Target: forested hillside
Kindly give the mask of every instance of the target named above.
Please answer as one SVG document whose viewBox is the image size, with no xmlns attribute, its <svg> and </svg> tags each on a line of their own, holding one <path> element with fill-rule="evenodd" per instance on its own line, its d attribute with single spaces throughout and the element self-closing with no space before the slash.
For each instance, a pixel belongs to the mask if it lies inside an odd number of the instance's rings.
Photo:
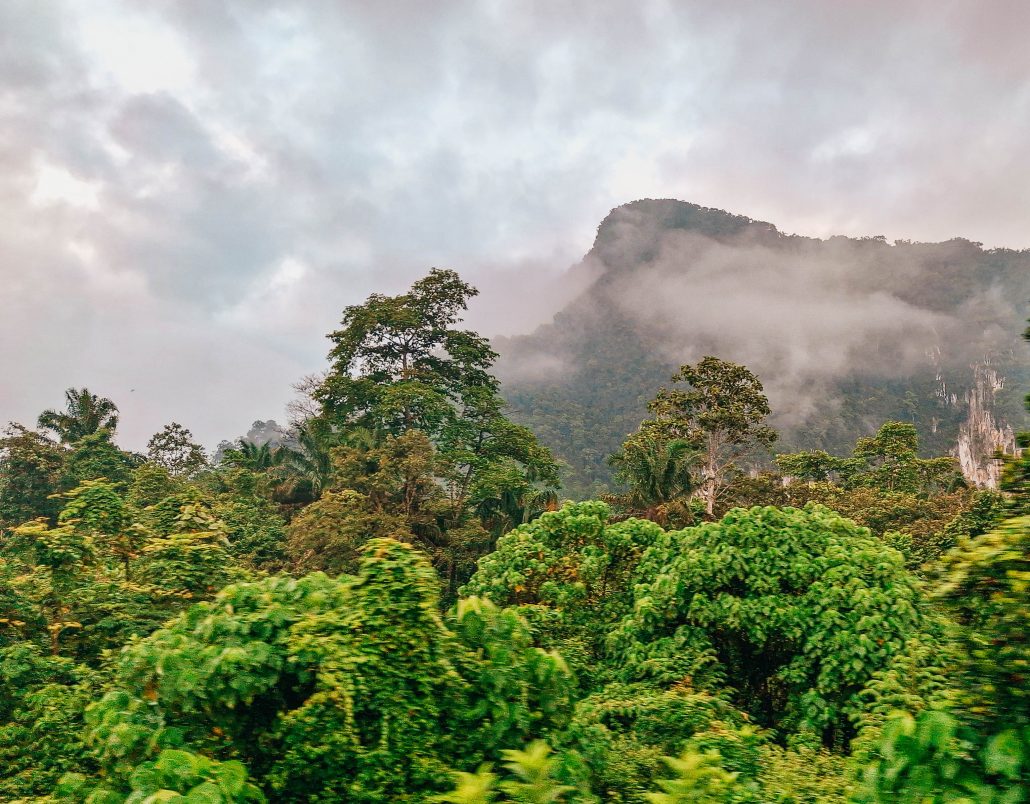
<svg viewBox="0 0 1030 804">
<path fill-rule="evenodd" d="M 1015 432 L 1028 423 L 1020 401 L 1030 379 L 1030 361 L 1017 338 L 1030 294 L 1030 252 L 987 248 L 960 238 L 941 243 L 886 242 L 883 238 L 811 238 L 784 234 L 768 223 L 674 200 L 643 200 L 617 208 L 600 224 L 594 245 L 578 270 L 595 277 L 586 292 L 533 334 L 497 341 L 503 390 L 518 420 L 529 425 L 566 465 L 566 488 L 575 495 L 590 496 L 611 482 L 605 460 L 644 415 L 647 401 L 679 366 L 709 353 L 749 366 L 767 387 L 783 447 L 819 448 L 839 453 L 889 419 L 914 423 L 927 454 L 956 454 L 968 478 L 992 484 L 997 480 L 989 460 L 996 446 L 1013 449 Z"/>
<path fill-rule="evenodd" d="M 644 410 L 612 451 L 584 431 L 575 436 L 611 466 L 619 483 L 591 501 L 563 501 L 558 463 L 530 429 L 511 420 L 501 398 L 491 343 L 460 323 L 475 290 L 452 271 L 434 269 L 402 295 L 374 295 L 344 310 L 322 376 L 303 382 L 294 426 L 274 437 L 223 444 L 215 461 L 174 421 L 152 436 L 145 455 L 119 448 L 117 402 L 81 387 L 29 424 L 11 424 L 0 442 L 0 800 L 75 804 L 264 802 L 598 804 L 602 802 L 746 804 L 901 802 L 1020 804 L 1030 801 L 1030 454 L 1005 459 L 999 491 L 970 487 L 957 459 L 924 443 L 911 420 L 887 420 L 832 452 L 820 438 L 795 451 L 781 446 L 775 424 L 791 414 L 787 399 L 772 400 L 751 368 L 712 354 L 684 363 L 657 393 L 642 378 L 662 361 L 641 351 L 639 385 L 625 390 Z M 778 453 L 764 473 L 745 471 L 761 449 Z"/>
</svg>

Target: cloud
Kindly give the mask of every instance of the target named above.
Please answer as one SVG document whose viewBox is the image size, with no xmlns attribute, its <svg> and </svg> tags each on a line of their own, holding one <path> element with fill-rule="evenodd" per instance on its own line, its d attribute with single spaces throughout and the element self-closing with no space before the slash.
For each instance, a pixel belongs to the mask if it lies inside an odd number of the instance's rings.
<svg viewBox="0 0 1030 804">
<path fill-rule="evenodd" d="M 243 431 L 254 419 L 281 416 L 293 380 L 320 367 L 340 311 L 373 291 L 400 292 L 432 265 L 452 267 L 483 289 L 469 320 L 489 334 L 514 334 L 546 321 L 583 285 L 564 273 L 589 247 L 595 227 L 608 210 L 635 197 L 679 197 L 773 221 L 788 231 L 940 239 L 961 235 L 993 245 L 1029 246 L 1024 222 L 1030 209 L 1030 60 L 1018 37 L 1030 21 L 1030 9 L 1021 3 L 923 2 L 737 4 L 468 1 L 355 3 L 168 0 L 144 5 L 121 0 L 24 2 L 0 7 L 0 276 L 7 304 L 0 325 L 0 417 L 30 421 L 72 384 L 88 384 L 123 406 L 123 442 L 138 449 L 165 422 L 178 419 L 209 445 Z"/>
</svg>

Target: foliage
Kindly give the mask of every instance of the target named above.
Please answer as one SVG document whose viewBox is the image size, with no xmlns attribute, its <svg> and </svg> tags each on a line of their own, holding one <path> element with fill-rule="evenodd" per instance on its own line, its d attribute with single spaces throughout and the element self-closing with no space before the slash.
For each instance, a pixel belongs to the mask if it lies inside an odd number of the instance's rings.
<svg viewBox="0 0 1030 804">
<path fill-rule="evenodd" d="M 869 801 L 955 801 L 963 799 L 990 802 L 1025 802 L 1030 785 L 1030 694 L 1027 682 L 1030 669 L 1030 517 L 1010 520 L 993 532 L 962 543 L 944 559 L 943 582 L 936 593 L 958 620 L 957 642 L 961 658 L 949 679 L 952 689 L 939 707 L 917 715 L 900 713 L 887 725 L 873 761 L 867 768 L 865 793 Z"/>
<path fill-rule="evenodd" d="M 24 642 L 0 650 L 0 799 L 8 800 L 47 795 L 67 767 L 93 768 L 94 764 L 85 746 L 82 733 L 82 713 L 96 689 L 96 676 L 85 667 L 65 658 L 45 656 L 37 645 Z"/>
<path fill-rule="evenodd" d="M 610 629 L 628 612 L 631 604 L 630 585 L 636 563 L 645 550 L 658 539 L 662 529 L 653 523 L 634 519 L 612 524 L 607 522 L 611 509 L 602 502 L 566 504 L 561 510 L 544 514 L 499 539 L 496 550 L 479 561 L 477 571 L 461 591 L 463 595 L 483 596 L 502 606 L 516 605 L 533 624 L 538 641 L 560 650 L 586 682 L 596 684 L 604 678 L 604 644 Z"/>
<path fill-rule="evenodd" d="M 452 791 L 434 797 L 433 801 L 454 804 L 483 804 L 494 801 L 517 802 L 521 804 L 556 804 L 568 801 L 582 801 L 581 797 L 571 797 L 576 792 L 573 786 L 561 783 L 558 777 L 561 771 L 561 757 L 555 757 L 550 748 L 543 740 L 533 742 L 523 750 L 509 749 L 501 753 L 505 760 L 503 767 L 507 772 L 506 778 L 498 782 L 498 776 L 491 772 L 490 764 L 482 765 L 476 773 L 458 772 L 454 774 L 457 784 Z"/>
<path fill-rule="evenodd" d="M 125 488 L 132 479 L 132 470 L 142 462 L 139 457 L 122 451 L 113 443 L 111 430 L 101 429 L 79 439 L 73 446 L 65 461 L 61 487 L 68 489 L 86 480 L 104 479 Z"/>
<path fill-rule="evenodd" d="M 373 510 L 368 497 L 352 489 L 337 492 L 326 492 L 321 499 L 306 507 L 289 525 L 287 531 L 288 546 L 294 566 L 302 571 L 322 570 L 332 575 L 356 572 L 361 550 L 370 539 L 385 536 L 408 540 L 412 539 L 406 517 Z"/>
<path fill-rule="evenodd" d="M 568 708 L 569 681 L 560 659 L 531 647 L 523 623 L 485 603 L 460 610 L 451 629 L 439 616 L 435 577 L 425 560 L 408 546 L 380 538 L 367 544 L 357 576 L 332 580 L 318 573 L 299 580 L 279 578 L 227 587 L 213 603 L 195 606 L 166 628 L 131 647 L 121 658 L 116 689 L 90 710 L 91 733 L 109 776 L 128 782 L 138 765 L 151 759 L 156 748 L 178 733 L 188 748 L 216 759 L 236 757 L 244 761 L 266 792 L 279 800 L 376 801 L 404 792 L 417 801 L 445 788 L 451 761 L 474 766 L 504 745 L 518 742 L 560 722 Z"/>
<path fill-rule="evenodd" d="M 95 434 L 102 430 L 113 433 L 118 423 L 118 408 L 111 400 L 92 393 L 86 388 L 70 388 L 65 391 L 66 409 L 62 412 L 49 409 L 40 414 L 37 426 L 42 430 L 50 430 L 63 444 L 75 444 L 85 437 Z"/>
<path fill-rule="evenodd" d="M 836 480 L 843 489 L 872 488 L 885 493 L 926 494 L 951 490 L 963 484 L 956 461 L 951 457 L 918 458 L 919 440 L 915 426 L 906 422 L 888 421 L 881 426 L 875 436 L 858 438 L 850 458 L 836 458 L 822 451 L 787 453 L 776 456 L 776 462 L 783 474 L 794 480 L 805 481 L 819 481 Z"/>
<path fill-rule="evenodd" d="M 233 446 L 223 452 L 221 458 L 221 465 L 256 472 L 263 472 L 281 466 L 286 459 L 287 451 L 282 447 L 269 442 L 264 442 L 259 444 L 240 438 Z"/>
<path fill-rule="evenodd" d="M 736 774 L 726 772 L 720 765 L 720 756 L 716 751 L 704 754 L 686 753 L 678 758 L 665 757 L 665 761 L 676 777 L 669 779 L 661 779 L 658 783 L 663 791 L 649 794 L 646 799 L 654 804 L 687 804 L 692 801 L 701 804 L 714 804 L 727 800 L 729 791 L 736 778 Z"/>
<path fill-rule="evenodd" d="M 0 442 L 0 527 L 11 526 L 36 518 L 55 519 L 59 506 L 52 496 L 58 492 L 65 456 L 63 450 L 45 436 L 16 424 L 10 424 Z"/>
<path fill-rule="evenodd" d="M 494 537 L 533 514 L 558 486 L 558 468 L 549 451 L 538 443 L 532 431 L 507 419 L 491 367 L 497 356 L 483 336 L 456 327 L 469 300 L 478 292 L 451 271 L 434 269 L 402 295 L 391 297 L 374 294 L 363 304 L 345 308 L 341 329 L 330 334 L 332 366 L 313 395 L 321 406 L 320 415 L 306 424 L 311 429 L 341 435 L 354 431 L 375 434 L 374 444 L 338 446 L 334 488 L 356 490 L 368 496 L 368 507 L 373 513 L 404 516 L 415 539 L 432 555 L 452 594 L 471 573 L 475 560 L 490 549 Z"/>
<path fill-rule="evenodd" d="M 165 426 L 147 442 L 147 458 L 152 463 L 165 468 L 171 475 L 189 477 L 193 476 L 208 464 L 203 448 L 192 440 L 192 433 L 180 424 L 173 422 Z"/>
<path fill-rule="evenodd" d="M 700 457 L 690 442 L 683 438 L 667 439 L 653 428 L 642 428 L 625 441 L 621 450 L 610 457 L 609 462 L 615 469 L 615 479 L 630 488 L 624 505 L 633 513 L 664 524 L 668 521 L 670 508 L 675 511 L 677 503 L 688 512 L 687 521 L 676 524 L 693 524 L 688 501 L 695 488 L 694 472 Z"/>
<path fill-rule="evenodd" d="M 167 468 L 151 462 L 146 462 L 133 470 L 131 478 L 126 495 L 126 502 L 138 511 L 157 505 L 163 501 L 185 492 L 186 485 L 182 478 L 173 477 Z"/>
<path fill-rule="evenodd" d="M 646 684 L 613 683 L 578 702 L 572 723 L 562 738 L 562 745 L 574 750 L 583 760 L 592 791 L 606 801 L 641 801 L 663 769 L 663 757 L 683 753 L 695 735 L 708 729 L 717 721 L 741 726 L 746 719 L 720 695 L 694 689 L 684 684 L 665 689 Z"/>
<path fill-rule="evenodd" d="M 20 620 L 28 641 L 49 646 L 50 654 L 71 656 L 83 661 L 94 661 L 106 650 L 119 647 L 132 636 L 147 634 L 189 601 L 209 596 L 238 572 L 225 550 L 224 524 L 195 506 L 177 507 L 166 532 L 155 532 L 134 519 L 115 484 L 92 479 L 61 495 L 65 503 L 55 526 L 40 518 L 15 527 L 0 560 L 0 573 L 10 594 L 11 616 L 4 617 L 9 623 Z"/>
<path fill-rule="evenodd" d="M 224 493 L 218 496 L 212 506 L 212 513 L 225 525 L 229 552 L 232 557 L 244 566 L 261 571 L 279 571 L 287 564 L 286 545 L 286 524 L 277 507 L 265 496 L 240 490 L 235 493 Z"/>
<path fill-rule="evenodd" d="M 91 790 L 87 777 L 81 774 L 67 774 L 61 780 L 58 791 L 63 800 L 78 800 L 84 798 L 91 804 L 101 804 L 127 802 L 209 802 L 213 804 L 231 804 L 237 802 L 263 802 L 267 800 L 258 788 L 248 780 L 248 772 L 241 762 L 233 760 L 221 762 L 182 749 L 166 748 L 152 761 L 142 763 L 129 778 L 129 795 L 104 787 Z"/>
<path fill-rule="evenodd" d="M 558 504 L 556 463 L 527 428 L 510 420 L 491 371 L 495 355 L 485 339 L 458 326 L 473 289 L 449 271 L 433 271 L 401 297 L 376 296 L 345 311 L 327 374 L 304 383 L 314 397 L 290 432 L 262 421 L 209 467 L 186 429 L 170 424 L 150 442 L 149 459 L 120 450 L 112 438 L 118 410 L 89 391 L 69 389 L 67 412 L 46 411 L 39 423 L 61 441 L 13 424 L 0 444 L 0 799 L 80 802 L 235 801 L 667 802 L 1024 801 L 1030 788 L 1030 711 L 1027 705 L 1030 519 L 1004 519 L 1025 510 L 1021 462 L 1009 460 L 1002 494 L 965 488 L 951 458 L 927 458 L 920 451 L 916 394 L 901 395 L 906 421 L 893 417 L 841 458 L 823 437 L 777 459 L 782 474 L 753 471 L 772 438 L 763 387 L 747 369 L 711 357 L 683 368 L 612 462 L 628 489 L 598 502 Z M 573 373 L 599 410 L 617 398 L 614 344 L 632 322 L 614 315 Z M 585 405 L 569 407 L 548 436 L 591 446 L 595 462 L 610 448 Z M 640 342 L 630 370 L 641 379 L 659 363 Z M 652 385 L 642 380 L 631 391 L 640 410 Z M 889 383 L 874 392 L 885 399 L 898 390 Z"/>
<path fill-rule="evenodd" d="M 323 414 L 344 424 L 397 435 L 405 430 L 416 429 L 435 435 L 454 414 L 454 404 L 463 401 L 474 388 L 496 389 L 496 382 L 487 371 L 496 357 L 485 339 L 472 332 L 453 328 L 467 304 L 478 292 L 451 271 L 435 269 L 414 284 L 408 293 L 393 298 L 374 294 L 363 304 L 345 308 L 341 329 L 329 335 L 334 345 L 330 355 L 333 366 L 315 397 L 323 404 Z"/>
<path fill-rule="evenodd" d="M 673 383 L 682 383 L 687 387 L 661 388 L 649 406 L 654 418 L 642 423 L 639 438 L 664 438 L 666 451 L 674 440 L 682 440 L 698 452 L 700 461 L 699 494 L 705 501 L 708 515 L 713 515 L 717 498 L 724 492 L 737 461 L 754 450 L 767 447 L 775 441 L 776 433 L 763 422 L 771 411 L 761 383 L 747 368 L 706 355 L 697 365 L 683 365 L 672 378 Z"/>
<path fill-rule="evenodd" d="M 719 522 L 664 535 L 642 556 L 633 590 L 634 608 L 611 638 L 623 660 L 625 676 L 672 683 L 686 679 L 703 689 L 731 685 L 735 702 L 760 723 L 783 734 L 811 733 L 832 749 L 846 747 L 852 733 L 848 718 L 861 711 L 860 693 L 872 676 L 895 658 L 924 624 L 917 586 L 903 569 L 901 556 L 872 537 L 870 533 L 821 506 L 808 505 L 804 510 L 767 508 L 731 511 Z"/>
</svg>

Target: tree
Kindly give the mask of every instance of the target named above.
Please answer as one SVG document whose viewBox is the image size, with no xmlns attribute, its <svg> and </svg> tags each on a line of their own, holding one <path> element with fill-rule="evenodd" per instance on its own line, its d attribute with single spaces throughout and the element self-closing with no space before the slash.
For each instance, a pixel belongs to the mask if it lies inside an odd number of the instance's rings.
<svg viewBox="0 0 1030 804">
<path fill-rule="evenodd" d="M 295 567 L 303 571 L 320 570 L 332 575 L 351 574 L 356 572 L 361 551 L 371 538 L 388 537 L 409 541 L 414 539 L 407 520 L 404 516 L 373 509 L 368 497 L 352 489 L 340 491 L 331 491 L 303 509 L 290 523 L 287 530 L 287 546 Z"/>
<path fill-rule="evenodd" d="M 474 493 L 481 493 L 484 476 L 491 473 L 495 484 L 503 478 L 510 478 L 510 491 L 517 492 L 529 486 L 544 495 L 557 489 L 560 484 L 557 466 L 549 450 L 539 444 L 530 430 L 509 420 L 503 413 L 504 403 L 493 389 L 473 388 L 466 394 L 459 413 L 449 421 L 436 441 L 442 478 L 445 482 L 456 516 L 465 509 Z M 508 471 L 498 472 L 502 466 Z M 517 466 L 519 471 L 510 471 Z"/>
<path fill-rule="evenodd" d="M 946 457 L 929 459 L 918 459 L 918 436 L 915 426 L 909 423 L 888 421 L 881 426 L 875 437 L 858 439 L 853 454 L 853 458 L 865 460 L 867 468 L 858 473 L 853 482 L 876 487 L 888 492 L 898 491 L 913 493 L 923 490 L 930 490 L 947 483 L 949 478 L 958 475 L 955 459 Z"/>
<path fill-rule="evenodd" d="M 66 409 L 62 413 L 49 408 L 39 415 L 38 428 L 52 431 L 62 443 L 73 444 L 85 436 L 93 434 L 103 429 L 113 433 L 118 423 L 118 408 L 111 400 L 92 393 L 86 388 L 70 388 L 65 391 Z"/>
<path fill-rule="evenodd" d="M 761 725 L 786 733 L 817 736 L 827 748 L 846 749 L 853 729 L 851 721 L 864 711 L 863 690 L 875 675 L 904 653 L 909 640 L 935 628 L 923 603 L 917 582 L 905 571 L 901 555 L 849 521 L 821 506 L 811 505 L 802 510 L 772 508 L 734 509 L 718 522 L 664 535 L 645 553 L 636 569 L 632 608 L 610 639 L 621 657 L 623 677 L 669 684 L 688 678 L 693 687 L 714 690 L 729 686 L 736 704 Z"/>
<path fill-rule="evenodd" d="M 1030 516 L 1008 520 L 993 532 L 961 542 L 943 561 L 942 582 L 935 594 L 957 621 L 957 664 L 947 669 L 951 689 L 930 708 L 915 715 L 909 712 L 896 713 L 888 723 L 865 774 L 866 787 L 861 800 L 871 802 L 917 801 L 938 804 L 956 801 L 1025 802 L 1030 785 L 1030 687 L 1027 683 L 1030 654 Z"/>
<path fill-rule="evenodd" d="M 354 431 L 374 434 L 380 445 L 370 451 L 341 446 L 334 485 L 366 493 L 370 511 L 405 516 L 417 542 L 431 554 L 453 593 L 470 572 L 477 557 L 490 549 L 497 534 L 534 509 L 532 498 L 542 500 L 559 486 L 558 469 L 554 459 L 529 430 L 508 420 L 491 367 L 496 355 L 482 336 L 456 327 L 468 301 L 478 292 L 451 271 L 434 269 L 404 294 L 392 297 L 374 294 L 363 304 L 345 309 L 341 329 L 329 335 L 335 345 L 330 353 L 331 367 L 314 396 L 322 406 L 320 417 L 307 423 L 336 434 L 344 443 Z M 500 513 L 500 508 L 519 499 L 513 519 Z"/>
<path fill-rule="evenodd" d="M 696 486 L 692 474 L 698 462 L 698 453 L 685 438 L 667 439 L 653 427 L 642 427 L 639 431 L 628 438 L 620 451 L 609 458 L 609 464 L 615 468 L 615 478 L 629 486 L 628 504 L 631 511 L 657 521 L 666 520 L 670 503 L 689 498 Z"/>
<path fill-rule="evenodd" d="M 776 439 L 776 433 L 763 423 L 770 409 L 760 381 L 745 367 L 707 355 L 697 365 L 684 365 L 672 378 L 673 383 L 684 383 L 686 388 L 661 389 L 648 407 L 654 415 L 653 420 L 643 423 L 642 428 L 659 434 L 669 440 L 682 439 L 698 450 L 702 458 L 700 494 L 705 501 L 708 515 L 713 515 L 717 498 L 725 489 L 736 461 L 756 449 L 769 447 Z"/>
<path fill-rule="evenodd" d="M 287 454 L 284 448 L 268 442 L 258 444 L 240 437 L 232 448 L 225 450 L 222 456 L 221 463 L 227 466 L 241 468 L 254 472 L 263 472 L 282 465 L 286 458 Z"/>
<path fill-rule="evenodd" d="M 147 445 L 147 454 L 148 460 L 163 467 L 174 476 L 191 477 L 207 465 L 207 461 L 203 448 L 193 441 L 192 432 L 176 422 L 171 422 L 150 438 Z"/>
<path fill-rule="evenodd" d="M 60 506 L 52 496 L 58 492 L 66 453 L 44 435 L 12 423 L 5 432 L 0 442 L 0 526 L 13 526 L 39 517 L 54 521 Z"/>
<path fill-rule="evenodd" d="M 793 480 L 816 482 L 834 481 L 844 488 L 873 488 L 885 493 L 932 494 L 953 490 L 963 485 L 956 461 L 953 457 L 918 458 L 919 438 L 915 426 L 908 422 L 889 421 L 882 423 L 875 436 L 858 438 L 850 458 L 843 458 L 832 456 L 823 451 L 784 453 L 776 456 L 775 461 L 783 474 Z"/>
<path fill-rule="evenodd" d="M 479 293 L 452 271 L 435 269 L 415 283 L 408 293 L 393 297 L 374 294 L 362 305 L 349 306 L 344 312 L 341 329 L 328 335 L 334 346 L 330 353 L 331 368 L 315 395 L 322 406 L 322 415 L 346 429 L 355 425 L 396 435 L 408 429 L 419 429 L 434 437 L 474 388 L 497 390 L 497 381 L 488 371 L 497 356 L 484 338 L 473 332 L 455 328 L 468 301 Z"/>
<path fill-rule="evenodd" d="M 279 481 L 279 489 L 288 499 L 306 502 L 318 499 L 330 484 L 335 470 L 332 451 L 335 447 L 343 445 L 360 445 L 374 443 L 374 436 L 361 428 L 344 433 L 337 432 L 323 420 L 310 418 L 297 425 L 293 432 L 294 440 L 290 445 L 281 447 L 282 459 L 274 469 Z"/>
<path fill-rule="evenodd" d="M 104 478 L 122 487 L 126 486 L 131 480 L 133 469 L 138 467 L 143 460 L 142 456 L 125 452 L 118 448 L 112 441 L 112 433 L 104 427 L 95 432 L 84 436 L 75 443 L 65 462 L 65 469 L 61 483 L 66 490 L 84 481 Z"/>
<path fill-rule="evenodd" d="M 534 625 L 541 644 L 560 650 L 576 671 L 585 689 L 604 682 L 609 674 L 605 664 L 610 655 L 605 644 L 612 629 L 629 611 L 633 601 L 631 591 L 636 565 L 645 551 L 661 537 L 662 529 L 654 522 L 632 519 L 609 524 L 610 507 L 602 502 L 567 503 L 559 510 L 545 513 L 529 523 L 516 528 L 497 540 L 497 549 L 479 560 L 476 572 L 461 590 L 463 596 L 482 596 L 501 606 L 517 606 Z"/>
</svg>

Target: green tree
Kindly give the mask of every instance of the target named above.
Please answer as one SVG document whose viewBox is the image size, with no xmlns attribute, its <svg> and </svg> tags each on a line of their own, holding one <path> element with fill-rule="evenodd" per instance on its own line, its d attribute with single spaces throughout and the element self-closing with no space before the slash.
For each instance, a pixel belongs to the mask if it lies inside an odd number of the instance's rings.
<svg viewBox="0 0 1030 804">
<path fill-rule="evenodd" d="M 193 441 L 192 432 L 179 424 L 173 421 L 149 439 L 147 446 L 147 459 L 153 463 L 163 467 L 173 476 L 192 477 L 208 464 L 203 448 Z"/>
<path fill-rule="evenodd" d="M 65 457 L 65 452 L 45 436 L 17 424 L 10 424 L 0 442 L 0 527 L 11 526 L 40 517 L 53 521 L 59 509 L 59 505 L 53 497 L 59 490 Z"/>
<path fill-rule="evenodd" d="M 908 712 L 897 715 L 888 724 L 867 772 L 864 800 L 879 802 L 895 801 L 948 802 L 952 801 L 1025 802 L 1030 790 L 1030 688 L 1026 683 L 1030 666 L 1030 517 L 1009 520 L 992 533 L 965 540 L 945 558 L 941 583 L 935 594 L 957 620 L 957 664 L 948 670 L 949 693 L 939 698 L 936 706 L 914 716 Z"/>
<path fill-rule="evenodd" d="M 113 433 L 118 423 L 118 408 L 110 399 L 93 394 L 86 388 L 70 388 L 65 391 L 66 407 L 64 411 L 49 409 L 40 414 L 38 421 L 38 428 L 53 432 L 64 444 L 74 444 L 84 437 L 96 433 L 103 429 Z"/>
<path fill-rule="evenodd" d="M 610 508 L 604 502 L 567 503 L 561 510 L 544 513 L 540 517 L 509 532 L 498 540 L 497 549 L 479 560 L 477 570 L 461 591 L 462 595 L 482 596 L 502 606 L 516 606 L 535 627 L 538 640 L 548 648 L 558 649 L 576 671 L 585 689 L 595 689 L 611 677 L 606 641 L 612 628 L 629 612 L 632 605 L 632 582 L 637 563 L 645 551 L 661 537 L 662 529 L 653 522 L 634 519 L 609 524 Z"/>
<path fill-rule="evenodd" d="M 632 513 L 663 523 L 668 521 L 670 506 L 689 499 L 695 489 L 694 473 L 698 464 L 699 454 L 688 440 L 680 438 L 668 439 L 653 426 L 645 426 L 627 439 L 620 451 L 609 458 L 609 464 L 615 468 L 615 478 L 629 486 L 627 506 Z"/>
<path fill-rule="evenodd" d="M 883 423 L 874 436 L 859 438 L 849 458 L 838 458 L 821 451 L 777 454 L 775 461 L 784 475 L 799 481 L 833 481 L 847 489 L 863 487 L 876 489 L 887 494 L 893 493 L 930 495 L 951 491 L 963 484 L 955 459 L 951 457 L 918 458 L 919 440 L 915 426 L 907 422 L 889 421 Z"/>
<path fill-rule="evenodd" d="M 822 450 L 784 453 L 775 456 L 775 462 L 784 476 L 792 480 L 812 482 L 825 482 L 831 480 L 840 472 L 847 471 L 847 467 L 843 465 L 846 460 L 837 458 Z"/>
<path fill-rule="evenodd" d="M 374 294 L 363 304 L 345 309 L 341 329 L 329 335 L 335 346 L 330 353 L 332 365 L 314 394 L 322 413 L 307 425 L 340 434 L 344 446 L 338 447 L 333 488 L 357 490 L 367 498 L 359 507 L 376 516 L 403 516 L 415 542 L 429 553 L 452 594 L 473 569 L 476 558 L 490 550 L 496 537 L 506 529 L 550 505 L 559 482 L 556 462 L 529 430 L 508 420 L 491 367 L 496 356 L 484 337 L 458 327 L 462 313 L 477 291 L 451 271 L 434 269 L 404 294 L 390 297 Z M 375 445 L 348 444 L 346 433 L 374 433 Z"/>
<path fill-rule="evenodd" d="M 333 448 L 345 442 L 358 443 L 368 435 L 364 432 L 341 435 L 320 420 L 314 419 L 301 423 L 294 431 L 296 444 L 284 448 L 283 459 L 278 471 L 281 489 L 292 498 L 299 498 L 308 501 L 318 499 L 326 488 L 330 487 L 334 471 L 332 452 Z"/>
<path fill-rule="evenodd" d="M 121 487 L 126 487 L 132 478 L 132 470 L 140 465 L 142 457 L 124 452 L 113 443 L 111 431 L 102 428 L 94 433 L 83 436 L 73 446 L 66 459 L 61 483 L 65 489 L 71 488 L 86 480 L 105 479 Z"/>
<path fill-rule="evenodd" d="M 369 539 L 386 536 L 407 541 L 413 541 L 408 522 L 404 516 L 374 509 L 368 497 L 352 489 L 327 492 L 317 501 L 307 506 L 290 523 L 287 530 L 287 545 L 294 567 L 302 571 L 322 570 L 332 575 L 355 572 L 362 549 Z"/>
<path fill-rule="evenodd" d="M 24 641 L 0 650 L 0 799 L 7 801 L 41 800 L 52 793 L 60 777 L 69 769 L 94 773 L 98 769 L 85 743 L 82 713 L 101 688 L 99 674 L 67 658 L 45 655 L 36 644 Z"/>
<path fill-rule="evenodd" d="M 258 444 L 240 437 L 232 448 L 226 450 L 222 456 L 221 463 L 226 466 L 245 469 L 254 472 L 264 472 L 282 465 L 287 456 L 286 450 L 269 442 Z"/>
<path fill-rule="evenodd" d="M 683 383 L 685 387 L 662 388 L 649 406 L 655 418 L 643 424 L 641 429 L 655 432 L 668 440 L 683 439 L 700 453 L 701 461 L 700 495 L 704 499 L 708 515 L 713 516 L 717 498 L 726 488 L 737 461 L 757 449 L 769 447 L 776 439 L 776 433 L 764 423 L 770 409 L 760 381 L 745 367 L 707 355 L 697 365 L 684 365 L 672 378 L 673 383 Z"/>
<path fill-rule="evenodd" d="M 732 699 L 757 722 L 785 734 L 812 734 L 830 748 L 846 748 L 854 731 L 850 720 L 864 712 L 862 692 L 875 674 L 905 652 L 908 641 L 937 627 L 925 611 L 916 581 L 904 569 L 901 555 L 827 508 L 812 505 L 803 510 L 770 508 L 734 509 L 718 522 L 663 535 L 645 552 L 636 571 L 632 610 L 610 637 L 622 660 L 623 677 L 669 684 L 688 678 L 701 689 L 732 688 Z"/>
<path fill-rule="evenodd" d="M 328 335 L 334 346 L 330 353 L 331 369 L 315 395 L 322 406 L 322 415 L 346 429 L 355 426 L 396 435 L 411 429 L 420 429 L 433 437 L 456 413 L 456 409 L 475 388 L 497 389 L 497 382 L 488 371 L 496 357 L 486 339 L 473 332 L 455 328 L 468 302 L 478 292 L 450 270 L 435 269 L 414 284 L 408 293 L 392 297 L 374 294 L 363 304 L 345 309 L 341 329 Z"/>
</svg>

